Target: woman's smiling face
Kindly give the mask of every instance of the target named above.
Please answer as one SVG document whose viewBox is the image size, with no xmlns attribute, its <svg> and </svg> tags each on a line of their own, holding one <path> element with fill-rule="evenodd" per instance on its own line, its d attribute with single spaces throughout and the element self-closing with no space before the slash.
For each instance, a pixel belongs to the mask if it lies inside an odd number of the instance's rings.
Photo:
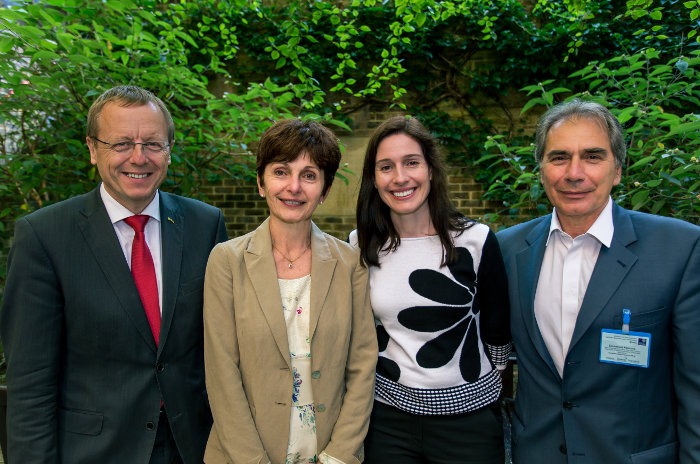
<svg viewBox="0 0 700 464">
<path fill-rule="evenodd" d="M 316 163 L 312 161 L 307 153 L 303 152 L 297 158 L 290 162 L 271 162 L 265 168 L 262 181 L 258 177 L 258 185 L 260 194 L 265 197 L 270 210 L 271 219 L 290 224 L 310 220 L 314 211 L 323 198 L 324 178 L 323 173 Z"/>
<path fill-rule="evenodd" d="M 390 209 L 392 216 L 424 215 L 429 213 L 428 197 L 430 190 L 431 172 L 420 145 L 416 140 L 404 133 L 397 133 L 383 139 L 378 146 L 375 164 L 375 179 L 374 183 L 382 200 Z"/>
</svg>

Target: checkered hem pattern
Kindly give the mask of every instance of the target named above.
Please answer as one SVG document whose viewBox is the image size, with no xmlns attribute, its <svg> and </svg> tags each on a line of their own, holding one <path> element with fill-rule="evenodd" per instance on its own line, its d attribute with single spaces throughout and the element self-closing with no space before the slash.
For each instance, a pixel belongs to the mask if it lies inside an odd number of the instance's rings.
<svg viewBox="0 0 700 464">
<path fill-rule="evenodd" d="M 512 342 L 505 345 L 497 346 L 486 344 L 485 345 L 489 353 L 491 359 L 494 364 L 500 369 L 504 369 L 506 366 L 513 347 Z"/>
<path fill-rule="evenodd" d="M 424 389 L 408 387 L 385 378 L 380 375 L 376 375 L 376 394 L 380 400 L 406 412 L 423 415 L 448 415 L 459 414 L 479 409 L 497 400 L 501 393 L 502 388 L 501 379 L 498 371 L 494 369 L 474 383 L 460 385 L 455 387 L 436 389 Z"/>
</svg>

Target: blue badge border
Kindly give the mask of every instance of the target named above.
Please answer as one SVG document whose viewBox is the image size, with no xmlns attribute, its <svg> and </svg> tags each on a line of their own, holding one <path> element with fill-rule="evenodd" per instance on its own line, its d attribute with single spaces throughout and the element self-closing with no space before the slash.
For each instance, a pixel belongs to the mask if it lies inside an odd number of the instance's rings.
<svg viewBox="0 0 700 464">
<path fill-rule="evenodd" d="M 622 330 L 612 329 L 601 329 L 601 337 L 599 347 L 599 362 L 604 363 L 621 365 L 625 365 L 635 367 L 648 368 L 650 363 L 651 357 L 651 350 L 652 334 L 647 332 L 633 332 L 635 331 L 623 332 Z M 646 365 L 642 365 L 630 363 L 611 361 L 601 359 L 602 353 L 603 333 L 621 334 L 648 338 L 648 344 L 649 354 Z"/>
</svg>

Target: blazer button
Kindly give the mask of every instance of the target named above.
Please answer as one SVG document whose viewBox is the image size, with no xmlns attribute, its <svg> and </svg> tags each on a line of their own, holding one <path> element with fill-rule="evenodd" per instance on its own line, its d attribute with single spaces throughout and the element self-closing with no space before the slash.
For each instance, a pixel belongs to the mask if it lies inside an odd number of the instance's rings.
<svg viewBox="0 0 700 464">
<path fill-rule="evenodd" d="M 165 368 L 164 364 L 162 363 L 158 363 L 156 367 L 157 368 L 157 372 L 163 372 Z"/>
<path fill-rule="evenodd" d="M 150 421 L 146 423 L 146 429 L 150 431 L 154 430 L 155 428 L 155 424 L 152 422 Z"/>
<path fill-rule="evenodd" d="M 319 379 L 321 376 L 321 372 L 317 370 L 312 372 L 311 377 L 314 379 Z"/>
<path fill-rule="evenodd" d="M 563 404 L 564 409 L 569 410 L 571 410 L 573 407 L 574 406 L 572 402 L 568 401 L 565 401 Z"/>
<path fill-rule="evenodd" d="M 320 404 L 316 406 L 316 410 L 319 412 L 324 412 L 326 410 L 326 406 L 324 404 Z"/>
<path fill-rule="evenodd" d="M 563 444 L 559 446 L 559 450 L 561 453 L 566 455 L 567 453 L 567 449 L 565 445 Z"/>
</svg>

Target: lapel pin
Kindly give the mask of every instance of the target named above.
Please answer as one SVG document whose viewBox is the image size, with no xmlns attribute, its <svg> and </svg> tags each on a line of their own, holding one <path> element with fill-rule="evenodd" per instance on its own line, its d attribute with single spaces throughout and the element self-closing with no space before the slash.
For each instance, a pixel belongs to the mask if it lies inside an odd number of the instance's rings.
<svg viewBox="0 0 700 464">
<path fill-rule="evenodd" d="M 172 218 L 168 217 L 167 220 L 174 224 L 175 224 L 174 220 Z"/>
</svg>

